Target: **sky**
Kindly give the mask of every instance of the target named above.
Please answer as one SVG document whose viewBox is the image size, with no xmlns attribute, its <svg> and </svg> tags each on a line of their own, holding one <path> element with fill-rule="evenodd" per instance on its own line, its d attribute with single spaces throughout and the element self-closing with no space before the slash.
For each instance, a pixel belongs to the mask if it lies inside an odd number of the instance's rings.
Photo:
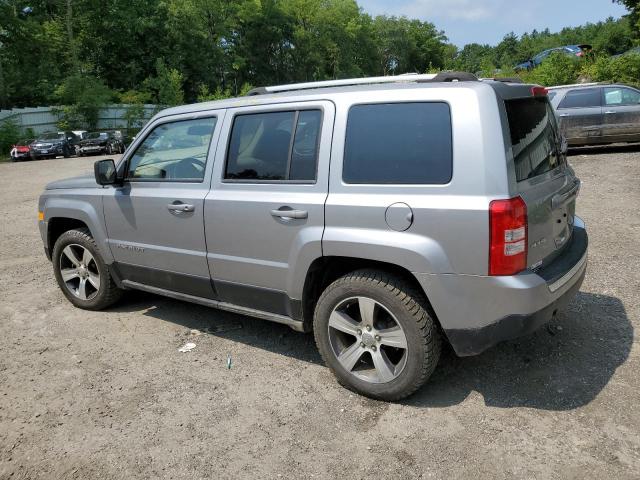
<svg viewBox="0 0 640 480">
<path fill-rule="evenodd" d="M 358 0 L 358 4 L 368 13 L 374 15 L 383 14 L 416 18 L 434 23 L 438 29 L 443 30 L 451 42 L 460 47 L 468 43 L 496 44 L 508 33 L 512 31 L 519 35 L 532 29 L 557 31 L 566 26 L 576 26 L 589 22 L 604 20 L 610 16 L 617 18 L 627 13 L 624 7 L 609 0 L 417 0 Z"/>
</svg>

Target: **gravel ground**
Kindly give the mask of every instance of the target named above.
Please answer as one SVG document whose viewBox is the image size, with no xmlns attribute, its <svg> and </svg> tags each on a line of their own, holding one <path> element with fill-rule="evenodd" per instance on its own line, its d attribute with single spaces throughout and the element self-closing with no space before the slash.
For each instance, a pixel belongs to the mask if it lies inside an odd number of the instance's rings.
<svg viewBox="0 0 640 480">
<path fill-rule="evenodd" d="M 316 351 L 312 336 L 296 333 L 282 326 L 145 294 L 131 292 L 119 306 L 104 312 L 87 312 L 73 308 L 58 289 L 36 228 L 36 198 L 47 181 L 90 171 L 94 159 L 76 158 L 0 165 L 0 478 L 395 478 L 640 478 L 640 349 L 633 330 L 640 326 L 640 147 L 579 150 L 570 159 L 583 182 L 577 213 L 586 220 L 591 238 L 589 274 L 574 302 L 549 326 L 528 337 L 500 345 L 475 358 L 458 358 L 447 349 L 431 381 L 407 401 L 393 405 L 359 397 L 338 386 Z M 196 342 L 196 349 L 185 354 L 177 351 L 187 341 Z"/>
</svg>

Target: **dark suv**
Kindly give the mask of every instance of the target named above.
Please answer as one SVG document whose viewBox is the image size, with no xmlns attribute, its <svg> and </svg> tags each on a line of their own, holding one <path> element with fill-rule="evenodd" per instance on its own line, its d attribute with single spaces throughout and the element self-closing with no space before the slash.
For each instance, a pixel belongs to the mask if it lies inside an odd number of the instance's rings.
<svg viewBox="0 0 640 480">
<path fill-rule="evenodd" d="M 618 84 L 583 84 L 549 88 L 549 97 L 559 119 L 560 129 L 570 145 L 575 146 L 627 142 L 640 142 L 640 90 L 626 85 Z"/>
<path fill-rule="evenodd" d="M 31 145 L 31 158 L 35 160 L 45 158 L 54 158 L 58 156 L 70 157 L 75 151 L 75 144 L 81 139 L 72 132 L 53 132 L 43 134 L 36 139 Z"/>
</svg>

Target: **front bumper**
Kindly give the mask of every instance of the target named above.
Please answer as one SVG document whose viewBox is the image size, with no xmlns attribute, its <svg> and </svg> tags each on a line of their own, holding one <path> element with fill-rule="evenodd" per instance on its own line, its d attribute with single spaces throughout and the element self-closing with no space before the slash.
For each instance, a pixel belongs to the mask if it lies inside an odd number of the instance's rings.
<svg viewBox="0 0 640 480">
<path fill-rule="evenodd" d="M 536 272 L 529 270 L 514 276 L 485 276 L 442 274 L 427 275 L 417 274 L 445 333 L 457 354 L 461 356 L 476 355 L 502 341 L 529 334 L 553 318 L 557 311 L 568 304 L 580 288 L 586 272 L 587 262 L 588 237 L 582 221 L 576 216 L 574 230 L 570 243 L 558 258 L 548 265 Z"/>
<path fill-rule="evenodd" d="M 31 148 L 31 154 L 32 158 L 36 158 L 50 156 L 63 155 L 64 151 L 64 146 L 53 146 L 49 148 Z"/>
<path fill-rule="evenodd" d="M 92 154 L 103 153 L 107 151 L 107 147 L 106 146 L 94 145 L 96 146 L 91 145 L 93 146 L 82 146 L 78 148 L 78 152 L 82 154 Z"/>
</svg>

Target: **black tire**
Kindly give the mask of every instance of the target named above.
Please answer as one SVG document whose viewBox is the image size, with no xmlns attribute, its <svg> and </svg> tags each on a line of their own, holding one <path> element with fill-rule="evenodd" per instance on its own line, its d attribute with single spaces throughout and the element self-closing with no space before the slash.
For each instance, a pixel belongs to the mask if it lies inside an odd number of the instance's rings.
<svg viewBox="0 0 640 480">
<path fill-rule="evenodd" d="M 317 302 L 314 315 L 314 334 L 317 346 L 324 361 L 331 369 L 340 384 L 355 392 L 371 398 L 388 401 L 396 401 L 411 395 L 425 383 L 433 372 L 439 360 L 441 348 L 441 337 L 437 326 L 423 294 L 406 281 L 382 271 L 372 270 L 358 270 L 350 273 L 336 280 L 326 288 Z M 330 342 L 329 325 L 329 318 L 334 309 L 349 299 L 360 296 L 372 299 L 393 315 L 406 336 L 406 362 L 395 378 L 385 383 L 374 383 L 361 379 L 348 370 L 339 362 Z"/>
<path fill-rule="evenodd" d="M 85 228 L 81 228 L 68 231 L 62 234 L 57 240 L 54 246 L 52 254 L 52 262 L 56 279 L 63 293 L 71 303 L 77 307 L 88 310 L 101 310 L 106 308 L 118 301 L 122 295 L 123 291 L 117 287 L 111 276 L 108 268 L 103 260 L 98 247 L 89 230 Z M 80 298 L 73 293 L 62 278 L 61 267 L 61 257 L 65 248 L 71 245 L 75 245 L 87 249 L 93 257 L 100 281 L 99 287 L 91 298 L 85 299 Z"/>
</svg>

